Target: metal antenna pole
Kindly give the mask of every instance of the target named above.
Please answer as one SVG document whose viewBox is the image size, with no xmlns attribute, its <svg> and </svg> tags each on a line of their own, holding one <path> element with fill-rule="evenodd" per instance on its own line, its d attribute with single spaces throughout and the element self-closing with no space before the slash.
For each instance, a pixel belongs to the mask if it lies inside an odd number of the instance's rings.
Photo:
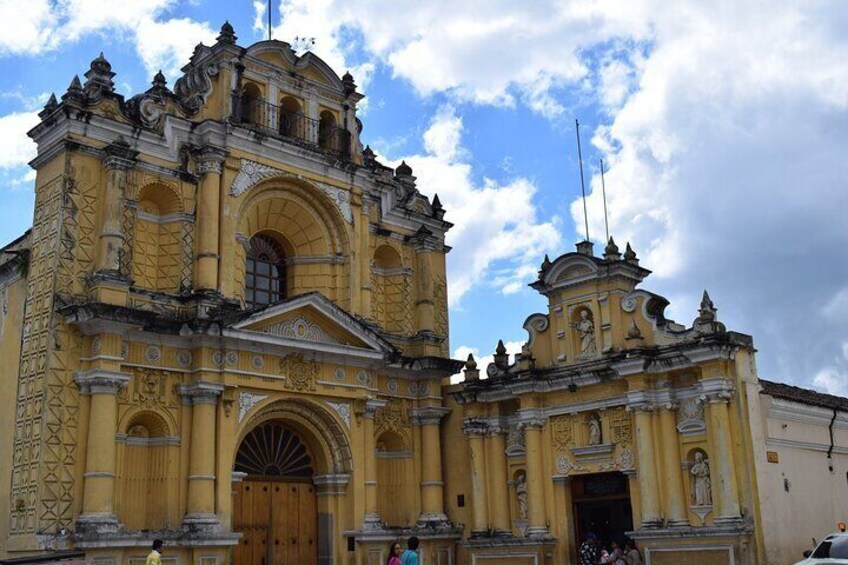
<svg viewBox="0 0 848 565">
<path fill-rule="evenodd" d="M 602 157 L 600 160 L 600 166 L 602 185 L 602 189 L 604 208 L 605 231 L 606 235 L 606 239 L 608 242 L 610 237 L 609 234 L 607 204 L 605 191 L 604 170 L 604 165 Z"/>
<path fill-rule="evenodd" d="M 586 235 L 586 241 L 590 241 L 589 235 L 587 206 L 586 202 L 585 185 L 582 161 L 582 153 L 579 128 L 579 121 L 575 118 L 579 163 L 582 195 L 584 212 L 584 220 Z"/>
<path fill-rule="evenodd" d="M 274 0 L 268 0 L 268 36 L 270 42 L 272 39 L 272 1 Z"/>
</svg>

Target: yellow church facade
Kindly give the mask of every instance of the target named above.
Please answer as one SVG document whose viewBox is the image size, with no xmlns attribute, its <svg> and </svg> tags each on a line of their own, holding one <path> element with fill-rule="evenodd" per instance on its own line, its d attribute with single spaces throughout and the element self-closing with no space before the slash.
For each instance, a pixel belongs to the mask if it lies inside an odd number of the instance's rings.
<svg viewBox="0 0 848 565">
<path fill-rule="evenodd" d="M 445 233 L 451 228 L 439 200 L 421 195 L 410 167 L 387 168 L 361 142 L 357 105 L 362 99 L 350 74 L 340 77 L 312 53 L 298 57 L 284 41 L 266 41 L 242 48 L 228 23 L 212 47 L 199 45 L 171 90 L 160 73 L 148 91 L 126 100 L 114 91 L 112 67 L 101 54 L 59 99 L 51 97 L 30 135 L 38 144 L 33 229 L 4 248 L 0 257 L 0 343 L 5 361 L 0 370 L 0 558 L 64 555 L 103 565 L 143 563 L 153 538 L 164 539 L 163 562 L 173 565 L 383 564 L 391 541 L 420 537 L 422 564 L 575 564 L 579 545 L 591 532 L 636 540 L 649 564 L 765 564 L 762 509 L 783 503 L 763 496 L 756 478 L 778 468 L 761 469 L 768 441 L 751 337 L 725 330 L 707 294 L 691 327 L 664 318 L 666 299 L 637 287 L 649 274 L 628 245 L 623 255 L 611 240 L 600 257 L 587 241 L 551 262 L 546 257 L 533 287 L 547 299 L 550 309 L 526 319 L 527 345 L 512 361 L 501 346 L 488 368 L 449 357 Z"/>
</svg>

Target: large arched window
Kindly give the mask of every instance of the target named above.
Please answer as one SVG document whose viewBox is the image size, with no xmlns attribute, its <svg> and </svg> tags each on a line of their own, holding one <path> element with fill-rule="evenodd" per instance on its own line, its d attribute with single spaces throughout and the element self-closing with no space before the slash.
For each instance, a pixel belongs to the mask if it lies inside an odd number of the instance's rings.
<svg viewBox="0 0 848 565">
<path fill-rule="evenodd" d="M 285 256 L 279 244 L 270 237 L 259 233 L 251 239 L 246 263 L 245 300 L 250 304 L 258 306 L 273 304 L 285 298 L 286 294 L 285 263 Z"/>
</svg>

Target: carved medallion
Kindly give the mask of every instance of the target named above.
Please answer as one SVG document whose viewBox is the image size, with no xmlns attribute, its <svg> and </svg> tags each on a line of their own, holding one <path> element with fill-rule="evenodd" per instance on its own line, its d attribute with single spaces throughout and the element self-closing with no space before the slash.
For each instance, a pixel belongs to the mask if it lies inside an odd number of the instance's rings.
<svg viewBox="0 0 848 565">
<path fill-rule="evenodd" d="M 311 391 L 315 390 L 315 382 L 319 373 L 319 365 L 314 361 L 304 359 L 302 354 L 296 353 L 284 357 L 280 362 L 280 368 L 285 378 L 285 384 L 286 388 L 302 392 Z"/>
</svg>

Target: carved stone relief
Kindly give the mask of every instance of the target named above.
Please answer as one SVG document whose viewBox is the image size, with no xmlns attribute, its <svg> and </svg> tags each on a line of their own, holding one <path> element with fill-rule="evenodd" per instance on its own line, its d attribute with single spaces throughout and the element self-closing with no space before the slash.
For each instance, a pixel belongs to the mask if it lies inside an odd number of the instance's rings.
<svg viewBox="0 0 848 565">
<path fill-rule="evenodd" d="M 297 317 L 286 321 L 263 328 L 261 331 L 268 334 L 291 339 L 303 340 L 324 343 L 340 344 L 340 341 L 325 332 L 322 328 L 306 317 Z"/>
<path fill-rule="evenodd" d="M 268 397 L 267 395 L 259 395 L 244 391 L 239 394 L 238 403 L 239 406 L 238 419 L 239 424 L 243 420 L 250 410 L 257 404 Z"/>
<path fill-rule="evenodd" d="M 562 451 L 567 449 L 572 446 L 574 442 L 573 437 L 573 433 L 572 420 L 570 416 L 559 416 L 551 419 L 550 421 L 554 442 L 557 450 Z"/>
<path fill-rule="evenodd" d="M 302 392 L 311 391 L 315 390 L 315 383 L 319 373 L 320 368 L 317 362 L 305 359 L 302 354 L 297 353 L 288 355 L 280 360 L 280 368 L 285 378 L 285 384 L 286 388 Z"/>
</svg>

